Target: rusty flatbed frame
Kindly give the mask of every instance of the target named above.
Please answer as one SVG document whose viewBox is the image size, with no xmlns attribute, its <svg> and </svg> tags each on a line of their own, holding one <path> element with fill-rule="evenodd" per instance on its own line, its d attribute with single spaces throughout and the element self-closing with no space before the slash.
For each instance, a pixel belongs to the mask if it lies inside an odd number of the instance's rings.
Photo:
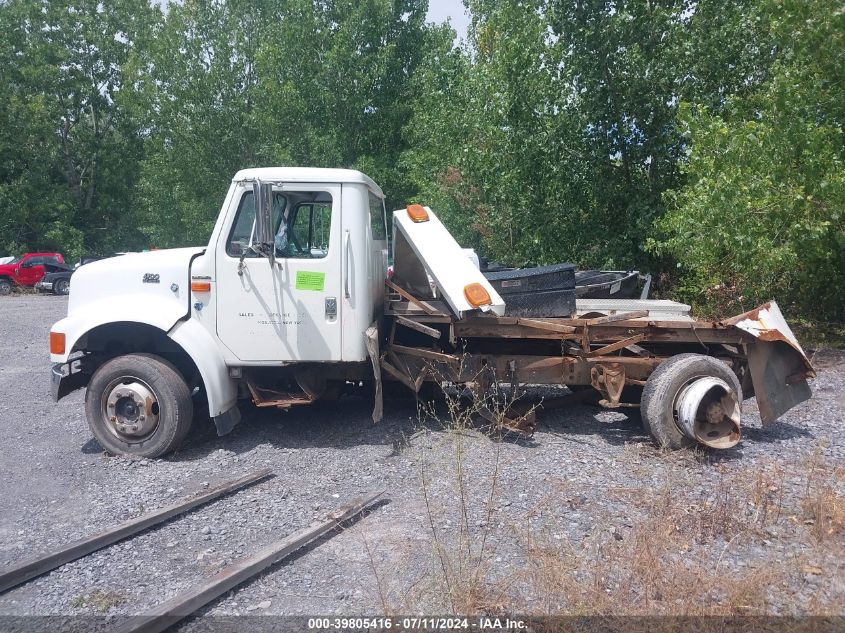
<svg viewBox="0 0 845 633">
<path fill-rule="evenodd" d="M 590 385 L 600 392 L 603 405 L 612 408 L 637 404 L 623 401 L 624 386 L 642 386 L 657 366 L 672 356 L 690 352 L 715 357 L 730 366 L 739 378 L 745 398 L 757 394 L 763 422 L 771 422 L 790 407 L 810 396 L 806 380 L 814 376 L 813 368 L 793 337 L 774 302 L 728 320 L 652 319 L 646 309 L 606 315 L 586 315 L 580 318 L 525 318 L 484 315 L 455 318 L 444 305 L 427 299 L 426 310 L 418 309 L 413 302 L 389 299 L 385 306 L 386 343 L 381 358 L 387 375 L 418 392 L 425 380 L 445 380 L 456 383 L 474 382 L 482 372 L 488 372 L 489 379 L 511 384 L 515 389 L 528 384 L 555 385 Z M 783 324 L 782 328 L 768 326 L 760 315 Z"/>
</svg>

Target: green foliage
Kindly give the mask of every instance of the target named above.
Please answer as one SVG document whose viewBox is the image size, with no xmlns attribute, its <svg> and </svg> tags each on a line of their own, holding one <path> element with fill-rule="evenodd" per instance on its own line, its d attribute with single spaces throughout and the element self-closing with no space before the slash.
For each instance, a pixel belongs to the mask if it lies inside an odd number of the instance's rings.
<svg viewBox="0 0 845 633">
<path fill-rule="evenodd" d="M 429 41 L 424 23 L 425 3 L 416 1 L 314 2 L 307 0 L 252 2 L 208 0 L 189 0 L 171 4 L 160 32 L 140 66 L 150 68 L 138 106 L 152 123 L 139 188 L 139 206 L 145 232 L 157 247 L 204 242 L 210 232 L 232 175 L 239 169 L 262 165 L 296 165 L 361 168 L 380 182 L 396 206 L 406 197 L 406 180 L 395 166 L 402 147 L 401 132 L 410 114 L 410 79 Z"/>
<path fill-rule="evenodd" d="M 404 157 L 414 183 L 420 188 L 419 199 L 437 209 L 462 242 L 478 247 L 484 255 L 510 263 L 547 262 L 576 257 L 576 228 L 583 228 L 584 211 L 589 204 L 588 172 L 581 158 L 584 150 L 577 120 L 561 106 L 558 91 L 559 52 L 553 47 L 548 22 L 539 2 L 513 3 L 470 3 L 474 18 L 469 37 L 476 49 L 433 53 L 426 60 L 418 80 L 427 87 L 415 104 L 414 117 L 408 131 L 411 147 Z"/>
<path fill-rule="evenodd" d="M 70 260 L 81 254 L 205 243 L 234 172 L 257 165 L 302 165 L 361 168 L 383 186 L 392 209 L 417 200 L 433 206 L 461 242 L 491 259 L 519 265 L 572 261 L 580 265 L 668 272 L 682 298 L 723 313 L 774 297 L 796 314 L 840 320 L 845 309 L 845 240 L 843 236 L 845 108 L 845 16 L 838 0 L 465 0 L 473 19 L 466 42 L 457 47 L 449 26 L 425 24 L 426 0 L 171 0 L 166 7 L 154 0 L 0 0 L 0 255 L 38 249 L 62 250 Z"/>
<path fill-rule="evenodd" d="M 133 48 L 144 43 L 156 13 L 145 0 L 121 0 L 104 4 L 92 0 L 70 3 L 13 0 L 0 4 L 0 30 L 4 35 L 0 48 L 0 92 L 0 211 L 0 249 L 14 253 L 23 249 L 59 248 L 73 259 L 84 251 L 110 250 L 133 242 L 136 237 L 131 216 L 126 213 L 143 144 L 134 125 L 119 106 L 120 93 L 126 88 L 124 66 Z"/>
<path fill-rule="evenodd" d="M 537 1 L 467 3 L 474 16 L 468 48 L 430 56 L 417 79 L 429 88 L 417 103 L 408 133 L 412 142 L 404 160 L 423 200 L 435 204 L 455 231 L 490 257 L 510 264 L 545 263 L 567 260 L 586 266 L 654 269 L 664 263 L 643 245 L 663 210 L 663 192 L 680 184 L 684 143 L 676 122 L 677 102 L 686 94 L 713 97 L 752 85 L 764 74 L 766 48 L 760 24 L 745 17 L 747 3 L 693 2 L 681 0 L 613 2 Z M 729 33 L 730 42 L 715 36 L 717 27 Z"/>
<path fill-rule="evenodd" d="M 680 113 L 690 142 L 686 186 L 666 194 L 671 209 L 659 223 L 663 238 L 653 241 L 652 247 L 677 259 L 685 298 L 721 312 L 751 307 L 774 297 L 797 313 L 841 321 L 845 310 L 845 151 L 845 108 L 845 12 L 837 1 L 798 2 L 771 0 L 762 9 L 770 19 L 780 53 L 771 70 L 769 79 L 755 92 L 731 98 L 720 115 L 705 107 L 685 106 Z"/>
</svg>

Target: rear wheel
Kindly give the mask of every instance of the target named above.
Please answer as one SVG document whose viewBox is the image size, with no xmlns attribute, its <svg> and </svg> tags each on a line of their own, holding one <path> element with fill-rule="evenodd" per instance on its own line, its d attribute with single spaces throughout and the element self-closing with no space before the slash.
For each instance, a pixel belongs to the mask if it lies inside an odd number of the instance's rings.
<svg viewBox="0 0 845 633">
<path fill-rule="evenodd" d="M 729 426 L 721 417 L 735 413 L 738 430 L 739 405 L 742 401 L 742 391 L 735 373 L 726 365 L 715 358 L 698 354 L 680 354 L 663 362 L 649 377 L 643 390 L 640 411 L 644 427 L 661 446 L 673 449 L 688 448 L 696 445 L 696 441 L 681 431 L 679 424 L 679 407 L 682 403 L 688 388 L 701 379 L 716 379 L 719 385 L 725 385 L 725 410 L 720 409 L 722 400 L 701 400 L 702 410 L 700 417 L 713 416 L 714 411 L 719 419 L 712 419 L 711 432 L 729 433 Z M 730 447 L 738 441 L 738 432 L 735 442 L 726 441 L 720 446 L 715 436 L 709 440 L 705 435 L 703 442 L 715 447 Z M 728 410 L 729 400 L 734 401 L 736 411 Z"/>
<path fill-rule="evenodd" d="M 12 290 L 12 285 L 10 281 L 6 279 L 0 279 L 0 295 L 4 295 L 3 296 L 11 294 Z"/>
<path fill-rule="evenodd" d="M 53 288 L 53 292 L 58 295 L 65 295 L 69 294 L 70 279 L 59 279 L 54 283 Z"/>
<path fill-rule="evenodd" d="M 103 448 L 109 453 L 151 458 L 163 455 L 175 449 L 188 433 L 193 415 L 193 406 L 189 389 L 180 373 L 171 364 L 157 356 L 144 354 L 130 354 L 117 357 L 103 364 L 93 375 L 86 393 L 86 414 L 91 431 Z"/>
</svg>

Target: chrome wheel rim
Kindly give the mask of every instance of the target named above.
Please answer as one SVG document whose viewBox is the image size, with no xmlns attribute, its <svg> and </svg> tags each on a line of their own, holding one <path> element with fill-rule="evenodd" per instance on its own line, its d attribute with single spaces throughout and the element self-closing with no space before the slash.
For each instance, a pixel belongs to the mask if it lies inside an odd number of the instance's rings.
<svg viewBox="0 0 845 633">
<path fill-rule="evenodd" d="M 118 439 L 129 442 L 139 442 L 151 436 L 157 429 L 160 418 L 160 410 L 156 394 L 145 382 L 135 377 L 121 377 L 112 381 L 104 391 L 102 402 L 102 414 L 108 429 Z"/>
</svg>

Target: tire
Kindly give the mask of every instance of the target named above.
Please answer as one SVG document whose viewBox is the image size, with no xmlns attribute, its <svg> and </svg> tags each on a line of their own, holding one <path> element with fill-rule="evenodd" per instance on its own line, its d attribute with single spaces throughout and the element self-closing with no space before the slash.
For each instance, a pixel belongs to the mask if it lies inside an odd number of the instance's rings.
<svg viewBox="0 0 845 633">
<path fill-rule="evenodd" d="M 147 354 L 129 354 L 106 361 L 93 375 L 86 392 L 85 402 L 86 414 L 91 432 L 107 453 L 149 458 L 159 457 L 174 450 L 189 432 L 193 415 L 193 406 L 190 391 L 181 374 L 171 364 L 159 357 Z M 143 406 L 136 406 L 141 401 Z"/>
<path fill-rule="evenodd" d="M 55 282 L 53 286 L 53 290 L 54 294 L 61 295 L 68 295 L 69 293 L 70 279 L 60 279 Z"/>
<path fill-rule="evenodd" d="M 11 294 L 12 290 L 12 285 L 10 281 L 6 279 L 0 279 L 0 296 L 5 296 Z"/>
<path fill-rule="evenodd" d="M 708 376 L 720 378 L 732 386 L 736 393 L 738 402 L 742 403 L 742 391 L 736 375 L 727 365 L 714 358 L 698 354 L 687 353 L 675 356 L 663 362 L 648 378 L 643 391 L 640 410 L 643 425 L 659 445 L 672 449 L 690 448 L 696 445 L 695 441 L 682 434 L 676 422 L 674 407 L 676 397 L 682 388 L 696 378 Z"/>
</svg>

